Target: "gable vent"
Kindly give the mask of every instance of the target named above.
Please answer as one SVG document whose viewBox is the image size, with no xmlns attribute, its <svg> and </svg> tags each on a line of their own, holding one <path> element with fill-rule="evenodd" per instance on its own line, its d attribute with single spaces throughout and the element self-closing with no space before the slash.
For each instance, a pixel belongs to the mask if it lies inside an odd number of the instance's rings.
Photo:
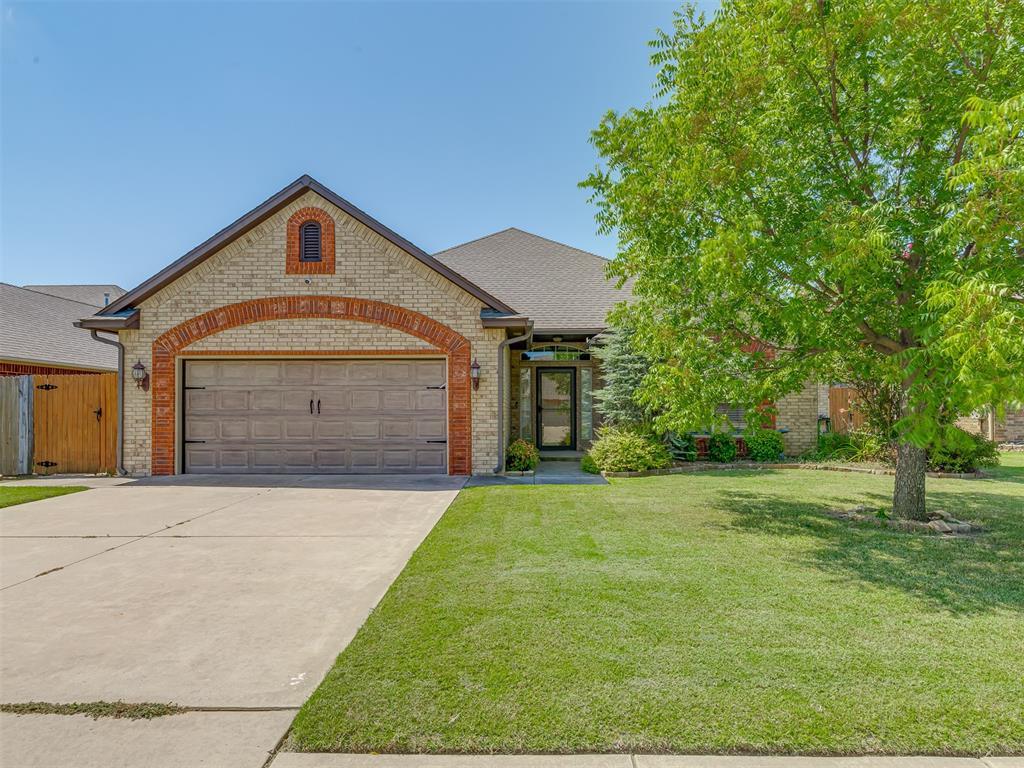
<svg viewBox="0 0 1024 768">
<path fill-rule="evenodd" d="M 321 261 L 321 227 L 319 223 L 314 221 L 309 221 L 302 225 L 300 233 L 300 242 L 301 246 L 300 255 L 300 261 Z"/>
</svg>

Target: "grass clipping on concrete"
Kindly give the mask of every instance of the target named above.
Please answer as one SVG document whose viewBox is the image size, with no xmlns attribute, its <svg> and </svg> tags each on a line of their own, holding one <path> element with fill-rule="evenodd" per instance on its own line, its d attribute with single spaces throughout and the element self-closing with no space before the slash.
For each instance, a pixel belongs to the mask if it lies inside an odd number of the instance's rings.
<svg viewBox="0 0 1024 768">
<path fill-rule="evenodd" d="M 94 719 L 103 718 L 128 719 L 150 719 L 179 714 L 189 711 L 189 709 L 172 704 L 150 703 L 104 702 L 80 702 L 62 704 L 42 702 L 35 702 L 0 704 L 0 712 L 22 715 L 44 714 L 51 715 L 87 715 Z"/>
<path fill-rule="evenodd" d="M 985 537 L 954 539 L 927 537 L 832 519 L 824 509 L 862 504 L 883 505 L 892 493 L 892 477 L 793 470 L 720 472 L 613 481 L 609 486 L 535 486 L 464 489 L 296 718 L 289 748 L 309 751 L 527 753 L 625 752 L 861 754 L 1021 754 L 1024 750 L 1024 467 L 1013 456 L 990 480 L 928 480 L 929 503 L 985 526 Z"/>
</svg>

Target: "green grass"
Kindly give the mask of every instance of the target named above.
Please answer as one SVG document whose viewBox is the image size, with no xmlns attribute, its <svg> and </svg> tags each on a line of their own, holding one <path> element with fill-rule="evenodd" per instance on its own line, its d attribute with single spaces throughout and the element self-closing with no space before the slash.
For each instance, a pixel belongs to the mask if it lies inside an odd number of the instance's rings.
<svg viewBox="0 0 1024 768">
<path fill-rule="evenodd" d="M 15 505 L 87 490 L 86 486 L 8 486 L 0 485 L 0 508 L 7 507 Z"/>
<path fill-rule="evenodd" d="M 842 522 L 820 514 L 823 507 L 885 502 L 891 493 L 892 477 L 805 471 L 726 471 L 614 481 L 610 486 L 535 486 L 472 488 L 462 492 L 294 721 L 291 749 L 366 752 L 718 752 L 979 754 L 1024 752 L 1024 455 L 1016 455 L 990 480 L 928 480 L 930 505 L 985 525 L 987 533 L 972 539 L 946 539 Z"/>
</svg>

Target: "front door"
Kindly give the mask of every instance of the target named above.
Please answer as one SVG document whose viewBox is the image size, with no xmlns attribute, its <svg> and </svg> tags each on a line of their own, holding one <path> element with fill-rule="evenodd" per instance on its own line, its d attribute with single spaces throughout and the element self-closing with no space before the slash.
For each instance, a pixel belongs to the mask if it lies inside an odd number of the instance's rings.
<svg viewBox="0 0 1024 768">
<path fill-rule="evenodd" d="M 538 389 L 539 393 L 537 406 L 538 434 L 539 447 L 543 449 L 557 449 L 574 450 L 576 446 L 575 420 L 575 369 L 538 368 Z"/>
</svg>

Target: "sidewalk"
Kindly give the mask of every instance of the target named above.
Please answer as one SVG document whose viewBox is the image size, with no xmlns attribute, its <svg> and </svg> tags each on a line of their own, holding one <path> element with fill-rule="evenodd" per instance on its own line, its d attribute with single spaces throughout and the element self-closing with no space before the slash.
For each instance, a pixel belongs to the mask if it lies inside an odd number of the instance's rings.
<svg viewBox="0 0 1024 768">
<path fill-rule="evenodd" d="M 839 757 L 773 756 L 705 756 L 636 755 L 505 755 L 483 756 L 457 755 L 365 755 L 280 752 L 272 762 L 270 768 L 1024 768 L 1024 757 L 999 757 L 969 758 L 922 756 L 916 757 L 863 756 Z"/>
</svg>

